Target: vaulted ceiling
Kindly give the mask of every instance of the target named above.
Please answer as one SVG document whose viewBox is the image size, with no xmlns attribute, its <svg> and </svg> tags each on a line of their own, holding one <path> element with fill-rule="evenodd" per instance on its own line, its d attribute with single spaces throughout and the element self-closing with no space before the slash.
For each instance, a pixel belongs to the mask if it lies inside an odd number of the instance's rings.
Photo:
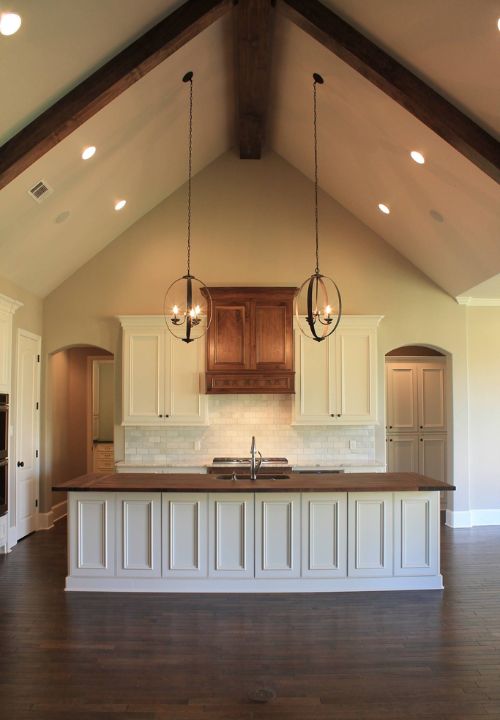
<svg viewBox="0 0 500 720">
<path fill-rule="evenodd" d="M 300 171 L 312 178 L 311 77 L 314 71 L 322 73 L 326 83 L 318 90 L 320 167 L 321 187 L 452 295 L 473 295 L 476 284 L 478 297 L 500 297 L 500 284 L 493 276 L 500 273 L 500 226 L 498 185 L 491 176 L 427 126 L 288 17 L 279 6 L 269 12 L 271 45 L 269 93 L 266 100 L 265 147 L 276 151 Z M 43 297 L 186 180 L 186 89 L 180 80 L 186 69 L 195 71 L 195 173 L 238 142 L 234 26 L 233 9 L 229 6 L 224 14 L 179 48 L 63 139 L 6 184 L 0 192 L 0 274 Z M 18 0 L 14 9 L 23 16 L 23 28 L 16 36 L 0 37 L 0 94 L 7 99 L 0 110 L 0 144 L 7 141 L 90 74 L 183 3 L 170 0 L 88 0 L 84 3 Z M 401 0 L 322 0 L 324 4 L 406 66 L 493 137 L 498 137 L 500 83 L 495 68 L 500 40 L 494 1 Z M 38 205 L 26 191 L 41 179 L 55 191 Z M 80 160 L 81 149 L 91 143 L 99 149 L 91 161 Z M 408 156 L 414 148 L 426 156 L 425 166 L 416 165 Z M 127 208 L 117 214 L 112 206 L 121 197 L 128 198 Z M 380 201 L 392 208 L 387 217 L 376 208 Z"/>
</svg>

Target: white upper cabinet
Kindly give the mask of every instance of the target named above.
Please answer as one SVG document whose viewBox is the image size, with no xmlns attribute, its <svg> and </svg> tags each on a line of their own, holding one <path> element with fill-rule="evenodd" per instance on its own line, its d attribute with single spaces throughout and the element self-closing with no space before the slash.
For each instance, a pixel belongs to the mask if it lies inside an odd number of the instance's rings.
<svg viewBox="0 0 500 720">
<path fill-rule="evenodd" d="M 400 432 L 442 432 L 446 430 L 445 377 L 445 363 L 444 358 L 426 362 L 417 362 L 393 361 L 386 363 L 387 401 L 387 429 L 389 433 Z"/>
<path fill-rule="evenodd" d="M 373 424 L 377 422 L 376 398 L 377 362 L 377 328 L 381 316 L 344 316 L 335 334 L 320 343 L 305 337 L 295 326 L 295 353 L 296 387 L 294 425 L 354 425 Z"/>
<path fill-rule="evenodd" d="M 13 315 L 22 304 L 4 295 L 0 294 L 0 393 L 11 393 L 11 369 L 12 347 L 12 325 Z"/>
<path fill-rule="evenodd" d="M 120 318 L 123 329 L 123 354 L 122 363 L 123 381 L 122 388 L 123 412 L 122 425 L 204 425 L 207 421 L 206 398 L 200 391 L 200 379 L 204 370 L 204 338 L 188 344 L 172 337 L 165 327 L 162 317 L 128 316 Z"/>
</svg>

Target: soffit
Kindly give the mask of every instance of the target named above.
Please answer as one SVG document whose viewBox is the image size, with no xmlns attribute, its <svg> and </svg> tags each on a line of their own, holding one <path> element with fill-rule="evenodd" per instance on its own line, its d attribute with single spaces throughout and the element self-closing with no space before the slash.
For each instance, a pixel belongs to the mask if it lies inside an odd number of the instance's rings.
<svg viewBox="0 0 500 720">
<path fill-rule="evenodd" d="M 287 20 L 278 16 L 273 54 L 273 69 L 269 137 L 272 148 L 312 180 L 313 170 L 312 120 L 312 72 L 321 72 L 326 83 L 318 89 L 320 180 L 321 188 L 337 200 L 450 294 L 454 296 L 500 271 L 500 227 L 498 187 L 495 183 L 419 121 L 322 46 Z M 421 151 L 428 160 L 422 167 L 410 160 L 409 152 L 414 149 Z M 381 202 L 391 207 L 391 215 L 382 215 L 376 206 Z M 490 93 L 497 81 L 490 77 Z M 335 238 L 322 238 L 322 242 L 335 242 Z"/>
</svg>

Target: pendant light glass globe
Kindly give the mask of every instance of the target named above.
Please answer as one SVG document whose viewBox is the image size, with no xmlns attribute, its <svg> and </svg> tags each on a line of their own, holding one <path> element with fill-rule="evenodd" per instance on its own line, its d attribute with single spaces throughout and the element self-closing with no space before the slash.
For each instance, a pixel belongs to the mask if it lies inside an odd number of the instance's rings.
<svg viewBox="0 0 500 720">
<path fill-rule="evenodd" d="M 313 73 L 313 118 L 314 126 L 315 214 L 316 265 L 314 273 L 305 280 L 297 291 L 294 302 L 294 308 L 298 327 L 305 336 L 318 342 L 322 341 L 331 335 L 338 327 L 342 313 L 342 301 L 339 289 L 335 282 L 329 277 L 322 274 L 319 267 L 319 224 L 318 201 L 318 164 L 317 141 L 317 113 L 316 90 L 317 84 L 323 84 L 323 79 L 319 74 Z"/>
<path fill-rule="evenodd" d="M 176 338 L 188 343 L 200 338 L 206 333 L 210 325 L 212 316 L 212 300 L 207 286 L 200 280 L 191 274 L 191 192 L 192 158 L 193 75 L 191 70 L 183 76 L 183 83 L 190 83 L 189 106 L 188 183 L 187 251 L 187 270 L 186 274 L 174 281 L 167 290 L 164 297 L 163 312 L 166 325 L 170 333 Z"/>
</svg>

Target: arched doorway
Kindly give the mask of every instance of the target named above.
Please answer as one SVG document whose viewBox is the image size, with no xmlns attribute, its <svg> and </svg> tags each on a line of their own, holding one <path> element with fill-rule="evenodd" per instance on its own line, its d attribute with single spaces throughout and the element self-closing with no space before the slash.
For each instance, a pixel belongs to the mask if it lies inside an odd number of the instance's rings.
<svg viewBox="0 0 500 720">
<path fill-rule="evenodd" d="M 50 408 L 47 443 L 49 450 L 49 468 L 51 484 L 65 481 L 93 470 L 96 447 L 102 440 L 112 445 L 113 441 L 114 377 L 114 356 L 105 349 L 93 346 L 72 346 L 56 351 L 49 356 L 48 378 L 50 397 Z M 64 497 L 53 497 L 53 503 L 64 502 Z M 114 458 L 111 450 L 110 460 L 112 466 Z"/>
<path fill-rule="evenodd" d="M 416 472 L 438 480 L 452 482 L 452 440 L 451 423 L 452 413 L 451 356 L 442 349 L 433 346 L 416 344 L 395 348 L 386 354 L 386 459 L 388 472 Z M 442 496 L 441 507 L 445 510 L 447 498 Z"/>
</svg>

